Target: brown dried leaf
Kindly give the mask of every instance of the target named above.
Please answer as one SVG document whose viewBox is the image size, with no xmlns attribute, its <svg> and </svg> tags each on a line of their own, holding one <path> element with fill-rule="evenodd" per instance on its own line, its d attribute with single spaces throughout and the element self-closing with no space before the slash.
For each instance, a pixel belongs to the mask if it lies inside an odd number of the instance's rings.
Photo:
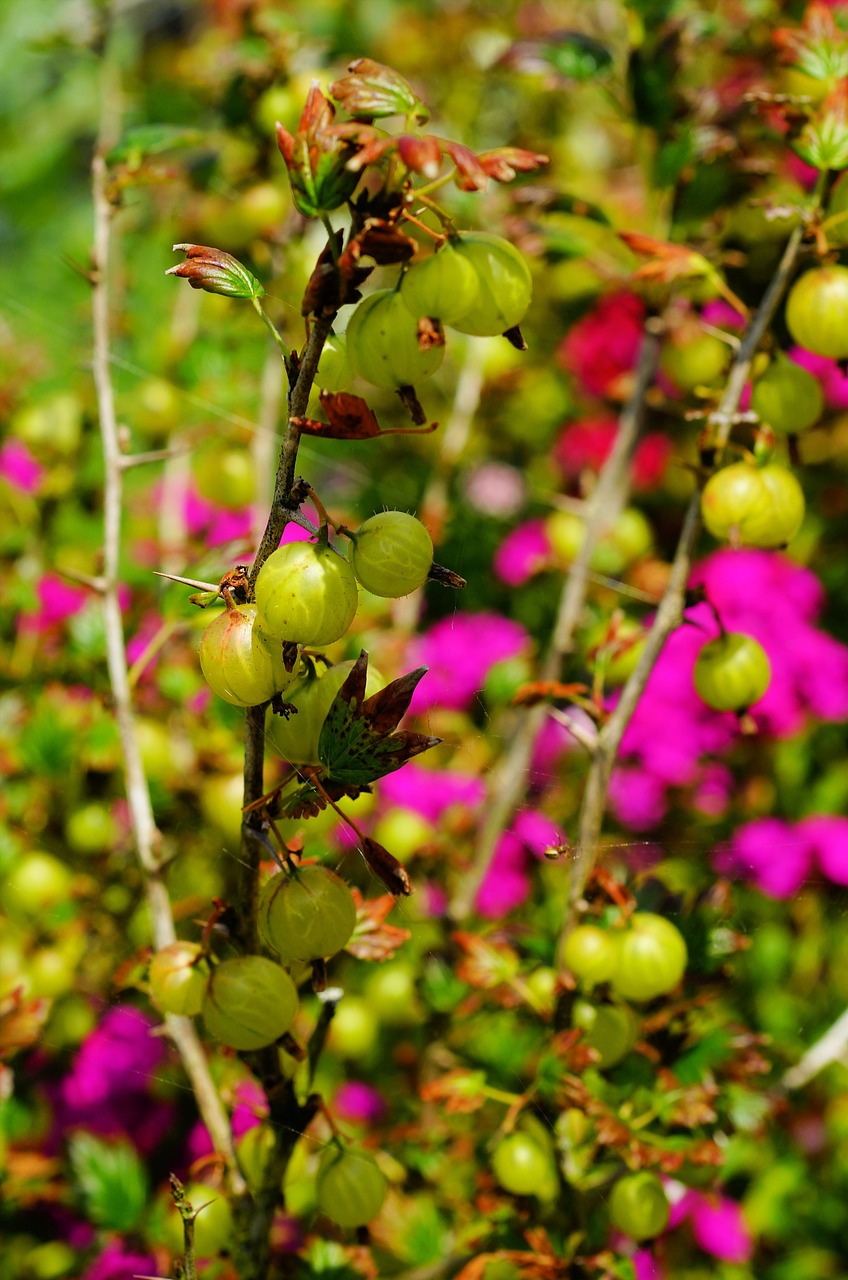
<svg viewBox="0 0 848 1280">
<path fill-rule="evenodd" d="M 465 954 L 457 968 L 457 976 L 472 987 L 487 989 L 510 981 L 518 973 L 520 965 L 518 954 L 506 943 L 487 940 L 475 934 L 456 931 L 451 935 L 453 940 Z"/>
<path fill-rule="evenodd" d="M 412 883 L 403 865 L 381 845 L 367 836 L 359 847 L 370 869 L 384 885 L 390 893 L 399 896 L 406 896 L 412 893 Z"/>
<path fill-rule="evenodd" d="M 380 961 L 390 958 L 401 945 L 411 937 L 411 932 L 407 929 L 386 923 L 386 918 L 396 904 L 396 898 L 389 893 L 374 899 L 364 900 L 359 890 L 355 887 L 351 889 L 357 908 L 357 922 L 353 936 L 347 945 L 346 950 L 361 960 Z"/>
<path fill-rule="evenodd" d="M 457 1068 L 440 1077 L 421 1086 L 420 1095 L 423 1102 L 443 1102 L 446 1112 L 457 1114 L 469 1114 L 480 1109 L 486 1101 L 485 1091 L 487 1083 L 485 1072 L 463 1068 Z"/>
</svg>

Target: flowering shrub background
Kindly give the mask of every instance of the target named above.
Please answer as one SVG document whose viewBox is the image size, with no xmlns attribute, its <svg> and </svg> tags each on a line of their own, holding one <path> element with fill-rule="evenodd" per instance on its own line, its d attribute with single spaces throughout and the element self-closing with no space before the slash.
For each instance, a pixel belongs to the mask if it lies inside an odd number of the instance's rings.
<svg viewBox="0 0 848 1280">
<path fill-rule="evenodd" d="M 299 464 L 336 518 L 355 522 L 384 506 L 418 511 L 435 534 L 437 557 L 469 580 L 462 597 L 429 583 L 419 600 L 363 600 L 353 633 L 331 651 L 339 661 L 366 649 L 387 679 L 425 664 L 410 715 L 444 743 L 355 802 L 357 821 L 406 863 L 417 891 L 387 916 L 404 940 L 382 963 L 342 956 L 330 976 L 349 995 L 314 1079 L 340 1125 L 379 1153 L 392 1190 L 371 1231 L 372 1261 L 314 1212 L 314 1174 L 326 1129 L 302 1139 L 286 1176 L 286 1207 L 273 1224 L 276 1274 L 385 1275 L 492 1254 L 485 1280 L 514 1275 L 509 1250 L 570 1261 L 569 1224 L 578 1198 L 597 1272 L 622 1277 L 802 1280 L 848 1270 L 846 1066 L 835 1061 L 802 1091 L 784 1090 L 781 1077 L 841 1014 L 848 996 L 848 768 L 843 751 L 848 692 L 844 478 L 848 379 L 838 364 L 792 346 L 789 353 L 820 380 L 828 407 L 821 424 L 797 443 L 809 517 L 786 551 L 732 550 L 703 535 L 690 585 L 706 592 L 665 647 L 625 735 L 612 779 L 605 865 L 651 909 L 677 920 L 690 948 L 689 986 L 669 1014 L 645 1013 L 636 1052 L 606 1075 L 563 1049 L 551 992 L 585 762 L 578 742 L 550 715 L 534 741 L 522 803 L 496 840 L 467 922 L 453 920 L 451 902 L 474 861 L 497 767 L 526 713 L 512 695 L 539 676 L 567 566 L 550 535 L 549 514 L 584 500 L 611 449 L 633 382 L 647 308 L 631 280 L 637 262 L 614 231 L 654 232 L 663 209 L 674 240 L 708 238 L 746 303 L 755 306 L 786 241 L 785 219 L 760 217 L 764 200 L 797 200 L 811 184 L 772 120 L 741 114 L 742 89 L 785 84 L 770 35 L 804 5 L 707 4 L 511 5 L 494 14 L 468 4 L 217 4 L 186 0 L 169 12 L 141 4 L 119 56 L 128 124 L 179 126 L 140 168 L 125 156 L 112 369 L 128 448 L 170 454 L 128 472 L 122 605 L 142 747 L 180 935 L 195 938 L 214 898 L 227 898 L 240 849 L 241 714 L 208 693 L 195 656 L 202 615 L 153 569 L 211 581 L 252 552 L 263 523 L 278 437 L 267 415 L 276 356 L 249 309 L 166 281 L 172 242 L 217 243 L 260 274 L 279 325 L 299 343 L 299 304 L 324 233 L 303 235 L 272 135 L 275 119 L 294 129 L 313 75 L 326 84 L 362 53 L 398 67 L 432 103 L 436 131 L 481 149 L 503 143 L 551 154 L 550 168 L 515 187 L 453 197 L 459 223 L 503 228 L 528 256 L 536 287 L 522 354 L 500 339 L 450 338 L 444 369 L 425 390 L 433 434 L 348 443 L 307 439 Z M 84 277 L 90 242 L 89 165 L 103 61 L 73 6 L 52 0 L 2 16 L 0 66 L 9 89 L 0 274 L 0 539 L 5 604 L 0 631 L 0 1079 L 1 1275 L 23 1280 L 171 1275 L 179 1252 L 166 1190 L 169 1171 L 220 1192 L 220 1168 L 143 980 L 151 930 L 131 843 L 97 593 L 102 547 L 102 470 L 90 370 L 89 285 Z M 632 468 L 632 500 L 650 521 L 651 547 L 593 568 L 588 608 L 562 677 L 588 690 L 598 641 L 617 610 L 649 624 L 693 485 L 700 395 L 660 371 Z M 717 628 L 711 604 L 727 628 L 749 631 L 768 651 L 774 681 L 752 712 L 755 732 L 702 704 L 691 684 L 696 653 Z M 648 1128 L 673 1207 L 668 1231 L 641 1247 L 608 1229 L 602 1180 Z M 516 1101 L 543 1129 L 565 1180 L 560 1210 L 502 1192 L 490 1171 L 492 1140 Z M 665 50 L 683 123 L 645 119 L 629 97 L 641 47 L 681 18 L 686 57 Z M 217 1052 L 213 1070 L 247 1166 L 261 1146 L 269 1101 L 235 1055 Z M 336 866 L 368 899 L 381 895 L 345 827 L 325 814 L 304 828 L 304 852 Z M 248 455 L 260 482 L 254 499 L 209 493 L 197 460 L 210 448 Z M 732 147 L 690 156 L 667 182 L 678 148 L 700 145 L 681 102 L 695 102 L 717 137 L 741 137 L 760 164 L 736 168 Z M 741 319 L 724 301 L 680 298 L 681 314 L 733 338 Z M 386 427 L 405 423 L 393 396 L 361 387 Z M 204 1264 L 204 1280 L 233 1277 L 226 1253 Z M 573 1110 L 592 1117 L 590 1133 L 569 1129 Z M 609 710 L 620 694 L 609 686 L 597 698 Z"/>
</svg>

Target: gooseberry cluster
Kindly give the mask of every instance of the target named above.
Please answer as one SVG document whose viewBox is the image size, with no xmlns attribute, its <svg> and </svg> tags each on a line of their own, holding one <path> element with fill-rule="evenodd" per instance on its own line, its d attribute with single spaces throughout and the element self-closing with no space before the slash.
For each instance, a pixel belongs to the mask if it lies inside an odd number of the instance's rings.
<svg viewBox="0 0 848 1280">
<path fill-rule="evenodd" d="M 301 701 L 314 682 L 297 655 L 288 667 L 284 658 L 284 645 L 323 647 L 343 638 L 353 621 L 358 606 L 358 583 L 377 596 L 398 598 L 422 587 L 433 565 L 433 544 L 426 527 L 412 515 L 398 511 L 383 511 L 366 520 L 356 531 L 344 530 L 352 545 L 347 559 L 320 534 L 317 542 L 295 542 L 280 547 L 267 558 L 256 579 L 254 603 L 236 605 L 225 592 L 226 608 L 204 631 L 200 645 L 200 666 L 210 687 L 228 702 L 241 707 L 256 706 L 284 693 L 302 710 Z M 301 745 L 289 744 L 283 728 L 281 752 L 295 763 L 317 763 L 317 738 L 323 718 L 342 682 L 340 678 L 327 699 L 332 684 L 322 685 L 320 702 L 322 716 L 312 715 L 313 734 L 305 736 L 302 722 L 296 736 Z"/>
<path fill-rule="evenodd" d="M 532 295 L 532 277 L 523 256 L 509 241 L 487 232 L 458 232 L 450 231 L 433 254 L 404 269 L 395 288 L 378 290 L 362 300 L 350 316 L 344 342 L 334 334 L 331 347 L 319 364 L 318 382 L 330 391 L 347 385 L 345 378 L 357 374 L 375 386 L 397 390 L 413 386 L 438 371 L 445 354 L 443 325 L 472 336 L 494 336 L 515 329 L 526 314 Z"/>
</svg>

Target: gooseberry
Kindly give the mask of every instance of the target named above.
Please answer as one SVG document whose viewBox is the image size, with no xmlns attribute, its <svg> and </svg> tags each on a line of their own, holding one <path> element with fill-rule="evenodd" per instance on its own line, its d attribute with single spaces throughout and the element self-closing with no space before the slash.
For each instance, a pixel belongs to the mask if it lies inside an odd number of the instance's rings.
<svg viewBox="0 0 848 1280">
<path fill-rule="evenodd" d="M 320 1211 L 343 1227 L 356 1227 L 365 1225 L 375 1217 L 384 1202 L 388 1187 L 387 1180 L 371 1155 L 366 1152 L 333 1144 L 326 1149 L 322 1156 L 316 1177 L 316 1202 Z"/>
<path fill-rule="evenodd" d="M 298 710 L 287 719 L 269 712 L 266 722 L 266 731 L 270 744 L 284 759 L 293 764 L 319 764 L 318 744 L 322 727 L 335 697 L 354 665 L 352 660 L 330 666 L 323 675 L 312 674 L 298 680 L 286 696 L 286 700 Z M 366 681 L 365 695 L 369 697 L 383 687 L 385 682 L 377 670 L 369 666 Z"/>
<path fill-rule="evenodd" d="M 459 319 L 475 305 L 479 291 L 478 274 L 469 256 L 457 251 L 455 244 L 448 240 L 433 254 L 410 267 L 404 274 L 400 283 L 400 292 L 404 303 L 415 318 L 429 317 L 450 324 Z"/>
<path fill-rule="evenodd" d="M 657 1235 L 666 1228 L 670 1214 L 670 1206 L 661 1182 L 657 1175 L 647 1170 L 621 1177 L 614 1185 L 610 1197 L 610 1217 L 614 1225 L 625 1234 L 636 1240 L 643 1240 Z"/>
<path fill-rule="evenodd" d="M 492 1170 L 499 1184 L 507 1191 L 515 1195 L 538 1194 L 540 1188 L 548 1189 L 554 1171 L 549 1154 L 529 1135 L 519 1130 L 508 1135 L 499 1142 L 492 1155 Z"/>
<path fill-rule="evenodd" d="M 315 380 L 317 386 L 332 393 L 343 391 L 351 384 L 354 374 L 348 356 L 345 336 L 332 334 L 326 340 L 320 357 Z"/>
<path fill-rule="evenodd" d="M 422 586 L 428 576 L 433 560 L 433 543 L 425 526 L 413 516 L 400 511 L 385 511 L 370 517 L 357 530 L 351 542 L 349 556 L 356 578 L 366 589 L 379 596 L 393 598 L 402 597 Z"/>
<path fill-rule="evenodd" d="M 764 374 L 754 382 L 751 400 L 752 407 L 764 422 L 779 434 L 796 434 L 808 429 L 818 421 L 824 411 L 824 395 L 820 383 L 808 370 L 797 364 L 782 352 L 777 352 Z"/>
<path fill-rule="evenodd" d="M 564 940 L 560 953 L 561 962 L 580 980 L 590 985 L 608 981 L 616 967 L 618 952 L 618 934 L 592 924 L 582 924 L 573 929 Z"/>
<path fill-rule="evenodd" d="M 210 976 L 209 964 L 204 960 L 201 945 L 187 941 L 175 941 L 156 952 L 150 961 L 148 976 L 151 993 L 157 1005 L 165 1012 L 179 1015 L 192 1016 L 200 1013 Z"/>
<path fill-rule="evenodd" d="M 804 348 L 818 355 L 838 360 L 848 357 L 848 267 L 836 265 L 815 268 L 803 274 L 792 286 L 786 303 L 786 322 L 793 339 Z"/>
<path fill-rule="evenodd" d="M 720 538 L 731 537 L 741 545 L 766 548 L 782 546 L 791 540 L 799 530 L 805 514 L 805 503 L 803 490 L 792 472 L 775 462 L 760 466 L 741 461 L 717 471 L 705 485 L 701 499 L 701 508 L 704 524 L 713 535 Z"/>
<path fill-rule="evenodd" d="M 295 679 L 295 670 L 288 672 L 284 664 L 281 647 L 266 638 L 257 626 L 258 608 L 254 603 L 228 607 L 207 627 L 201 639 L 199 654 L 202 673 L 213 691 L 233 705 L 244 707 L 253 706 L 267 701 L 287 688 Z"/>
<path fill-rule="evenodd" d="M 750 707 L 760 699 L 769 687 L 771 676 L 770 662 L 764 649 L 753 637 L 745 633 L 725 633 L 704 645 L 698 654 L 693 673 L 695 688 L 701 698 L 712 708 L 719 711 L 737 711 Z"/>
<path fill-rule="evenodd" d="M 330 869 L 319 865 L 303 866 L 292 874 L 276 874 L 263 886 L 258 905 L 258 927 L 263 938 L 284 962 L 292 960 L 309 961 L 334 955 L 346 945 L 354 930 L 357 914 L 354 899 L 346 883 Z"/>
<path fill-rule="evenodd" d="M 669 920 L 655 914 L 637 912 L 631 917 L 628 928 L 622 935 L 619 942 L 617 963 L 611 979 L 615 993 L 627 1000 L 646 1001 L 667 993 L 677 986 L 685 971 L 687 960 L 686 944 L 679 930 Z"/>
<path fill-rule="evenodd" d="M 228 510 L 239 510 L 249 505 L 255 500 L 257 493 L 256 468 L 249 451 L 243 448 L 232 447 L 224 449 L 204 449 L 196 458 L 192 466 L 192 473 L 197 491 L 205 500 Z"/>
<path fill-rule="evenodd" d="M 291 977 L 281 966 L 263 956 L 247 955 L 222 961 L 213 969 L 202 1005 L 202 1016 L 208 1032 L 216 1039 L 234 1049 L 245 1051 L 265 1047 L 280 1038 L 292 1025 L 298 1009 L 297 991 Z"/>
<path fill-rule="evenodd" d="M 493 336 L 503 333 L 519 324 L 528 310 L 532 295 L 532 278 L 528 265 L 519 250 L 507 240 L 487 232 L 467 232 L 454 237 L 451 242 L 456 252 L 471 265 L 477 275 L 478 289 L 476 297 L 470 308 L 450 324 L 460 332 L 476 336 Z"/>
<path fill-rule="evenodd" d="M 433 375 L 444 359 L 444 344 L 423 345 L 419 343 L 418 324 L 405 304 L 398 290 L 379 290 L 362 300 L 351 316 L 346 333 L 348 357 L 354 370 L 367 381 L 376 386 L 397 389 L 412 385 Z"/>
<path fill-rule="evenodd" d="M 629 1006 L 620 1004 L 594 1004 L 586 1000 L 577 1000 L 572 1011 L 572 1024 L 584 1031 L 586 1041 L 599 1055 L 598 1065 L 604 1069 L 614 1066 L 626 1056 L 636 1042 L 638 1031 L 638 1021 Z"/>
<path fill-rule="evenodd" d="M 346 633 L 355 616 L 358 600 L 356 579 L 350 564 L 327 543 L 312 543 L 299 541 L 284 545 L 273 552 L 262 567 L 256 579 L 255 596 L 261 632 L 267 637 L 282 641 L 295 641 L 303 645 L 318 646 L 331 644 Z"/>
</svg>

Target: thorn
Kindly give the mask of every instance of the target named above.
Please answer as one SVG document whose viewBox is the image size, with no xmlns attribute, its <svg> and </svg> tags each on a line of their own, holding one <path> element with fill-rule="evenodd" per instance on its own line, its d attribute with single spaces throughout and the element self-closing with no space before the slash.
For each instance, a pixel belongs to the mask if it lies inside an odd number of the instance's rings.
<svg viewBox="0 0 848 1280">
<path fill-rule="evenodd" d="M 204 591 L 211 591 L 217 594 L 219 590 L 219 583 L 212 583 L 191 579 L 161 571 L 152 571 L 156 576 L 160 576 L 169 580 Z"/>
</svg>

